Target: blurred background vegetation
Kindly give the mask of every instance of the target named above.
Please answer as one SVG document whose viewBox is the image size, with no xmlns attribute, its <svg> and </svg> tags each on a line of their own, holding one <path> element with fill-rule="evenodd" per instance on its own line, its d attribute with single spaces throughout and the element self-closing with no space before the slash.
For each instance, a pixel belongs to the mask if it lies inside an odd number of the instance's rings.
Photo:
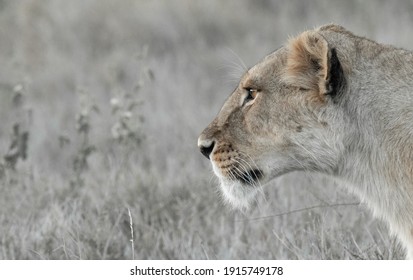
<svg viewBox="0 0 413 280">
<path fill-rule="evenodd" d="M 217 192 L 217 184 L 209 164 L 198 151 L 196 144 L 199 133 L 213 118 L 243 72 L 242 63 L 250 66 L 300 32 L 326 23 L 337 23 L 360 35 L 408 49 L 412 47 L 413 1 L 356 0 L 346 1 L 272 1 L 268 0 L 244 1 L 203 1 L 181 0 L 162 1 L 56 0 L 1 0 L 0 5 L 0 152 L 0 259 L 189 259 L 272 259 L 403 258 L 402 252 L 383 224 L 372 219 L 371 215 L 336 183 L 319 175 L 291 174 L 271 182 L 266 189 L 266 195 L 251 212 L 244 214 L 233 212 L 224 206 Z"/>
</svg>

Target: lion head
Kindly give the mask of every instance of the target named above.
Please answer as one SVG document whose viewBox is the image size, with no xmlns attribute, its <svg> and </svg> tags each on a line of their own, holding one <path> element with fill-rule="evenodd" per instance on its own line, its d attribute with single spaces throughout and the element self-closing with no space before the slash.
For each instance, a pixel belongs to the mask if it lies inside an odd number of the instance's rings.
<svg viewBox="0 0 413 280">
<path fill-rule="evenodd" d="M 340 163 L 344 147 L 346 115 L 342 109 L 343 99 L 339 98 L 346 89 L 346 74 L 340 58 L 340 51 L 323 36 L 323 32 L 334 32 L 341 29 L 336 26 L 329 26 L 319 29 L 305 32 L 293 39 L 248 70 L 242 77 L 237 87 L 226 101 L 217 116 L 199 136 L 198 145 L 201 151 L 212 163 L 213 170 L 220 181 L 221 189 L 227 201 L 237 208 L 247 208 L 261 189 L 261 185 L 276 177 L 292 171 L 305 170 L 328 173 L 334 173 Z"/>
</svg>

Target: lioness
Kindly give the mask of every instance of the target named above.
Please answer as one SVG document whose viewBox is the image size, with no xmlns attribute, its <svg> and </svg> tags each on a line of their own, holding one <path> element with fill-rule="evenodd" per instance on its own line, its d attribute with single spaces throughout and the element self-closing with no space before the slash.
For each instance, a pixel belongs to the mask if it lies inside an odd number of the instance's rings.
<svg viewBox="0 0 413 280">
<path fill-rule="evenodd" d="M 211 161 L 214 172 L 219 178 L 223 194 L 227 201 L 237 208 L 247 208 L 259 190 L 259 186 L 280 175 L 297 170 L 321 172 L 346 181 L 350 189 L 373 211 L 374 215 L 387 221 L 392 232 L 397 235 L 406 248 L 408 258 L 413 258 L 413 52 L 378 43 L 355 35 L 338 25 L 326 25 L 314 30 L 307 31 L 288 41 L 286 45 L 267 56 L 244 74 L 238 86 L 227 100 L 213 122 L 203 131 L 198 140 L 200 151 Z"/>
</svg>

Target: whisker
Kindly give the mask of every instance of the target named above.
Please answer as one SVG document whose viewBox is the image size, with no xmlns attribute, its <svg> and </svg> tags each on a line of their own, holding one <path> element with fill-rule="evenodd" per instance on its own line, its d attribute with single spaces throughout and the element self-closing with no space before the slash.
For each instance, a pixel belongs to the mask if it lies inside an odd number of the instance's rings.
<svg viewBox="0 0 413 280">
<path fill-rule="evenodd" d="M 247 154 L 243 152 L 239 152 L 240 154 L 248 158 L 251 162 L 256 168 L 257 170 L 261 170 L 260 169 L 253 159 Z"/>
<path fill-rule="evenodd" d="M 224 63 L 220 68 L 219 66 L 218 70 L 225 70 L 225 83 L 229 84 L 229 85 L 233 86 L 233 83 L 238 83 L 240 79 L 240 78 L 248 69 L 248 68 L 244 62 L 240 57 L 239 55 L 235 53 L 236 52 L 229 48 L 227 48 L 227 51 L 230 52 L 230 56 L 226 55 L 223 56 Z"/>
<path fill-rule="evenodd" d="M 260 169 L 254 160 L 248 155 L 244 153 L 241 152 L 239 153 L 249 159 L 250 162 L 251 160 L 251 164 L 248 161 L 240 157 L 240 159 L 244 161 L 253 171 L 255 176 L 257 177 L 254 170 L 251 165 L 252 164 L 253 165 L 256 167 L 256 170 L 260 170 Z M 263 201 L 267 201 L 266 198 L 263 187 L 259 179 L 255 182 L 254 183 L 254 187 L 256 187 L 260 196 L 265 200 Z"/>
<path fill-rule="evenodd" d="M 301 144 L 297 142 L 295 142 L 295 144 L 304 150 L 319 166 L 322 166 L 321 162 L 318 160 L 316 156 Z"/>
<path fill-rule="evenodd" d="M 309 172 L 313 171 L 309 168 L 303 165 L 302 162 L 297 159 L 294 155 L 290 154 L 289 157 L 297 162 L 301 167 L 304 171 L 311 171 Z"/>
<path fill-rule="evenodd" d="M 245 174 L 247 174 L 249 178 L 249 182 L 250 181 L 252 182 L 255 187 L 256 185 L 256 180 L 249 174 L 251 173 L 253 174 L 255 178 L 256 178 L 260 177 L 256 173 L 255 171 L 247 161 L 241 158 L 238 158 L 237 160 L 238 164 L 239 164 L 244 168 L 245 172 Z M 243 162 L 242 164 L 239 160 L 242 160 Z"/>
<path fill-rule="evenodd" d="M 240 64 L 237 66 L 241 66 L 244 71 L 247 71 L 248 69 L 248 68 L 245 63 L 237 53 L 232 49 L 228 47 L 227 46 L 227 50 L 231 52 L 237 59 Z M 234 61 L 233 63 L 235 63 Z"/>
<path fill-rule="evenodd" d="M 257 178 L 259 177 L 249 163 L 244 159 L 240 157 L 236 159 L 237 164 L 238 164 L 245 170 L 244 177 L 246 174 L 249 182 L 254 188 L 261 189 L 261 185 L 259 181 L 260 180 L 255 180 L 251 174 L 250 175 L 251 171 L 256 179 Z M 245 163 L 241 163 L 240 161 L 241 160 Z"/>
<path fill-rule="evenodd" d="M 254 175 L 258 177 L 256 173 L 255 174 L 255 170 L 261 171 L 260 170 L 260 169 L 253 159 L 248 155 L 244 153 L 241 152 L 240 154 L 248 158 L 251 162 L 251 164 L 250 163 L 246 160 L 241 157 L 239 158 L 242 160 L 249 166 L 254 173 Z M 254 169 L 251 165 L 252 164 L 253 165 L 256 167 Z"/>
</svg>

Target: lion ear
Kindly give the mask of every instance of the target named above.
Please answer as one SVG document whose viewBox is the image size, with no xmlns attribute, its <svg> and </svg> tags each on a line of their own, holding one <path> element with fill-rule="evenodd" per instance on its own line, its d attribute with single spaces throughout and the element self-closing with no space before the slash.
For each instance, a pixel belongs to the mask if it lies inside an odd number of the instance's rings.
<svg viewBox="0 0 413 280">
<path fill-rule="evenodd" d="M 317 31 L 307 31 L 297 37 L 290 40 L 287 47 L 288 51 L 285 79 L 287 83 L 304 89 L 318 92 L 322 95 L 334 95 L 338 90 L 343 76 L 339 60 L 335 49 L 330 47 L 327 41 Z"/>
</svg>

